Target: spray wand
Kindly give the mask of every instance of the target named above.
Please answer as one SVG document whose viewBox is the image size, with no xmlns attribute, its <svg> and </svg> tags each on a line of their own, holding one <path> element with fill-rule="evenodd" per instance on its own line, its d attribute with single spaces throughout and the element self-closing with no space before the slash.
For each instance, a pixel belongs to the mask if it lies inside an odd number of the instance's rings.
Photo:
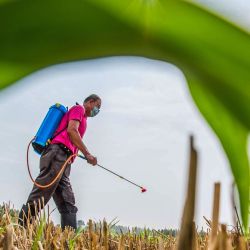
<svg viewBox="0 0 250 250">
<path fill-rule="evenodd" d="M 113 174 L 114 175 L 115 175 L 120 178 L 130 183 L 135 186 L 139 187 L 140 188 L 142 193 L 146 192 L 147 190 L 147 189 L 135 183 L 120 175 L 102 166 L 98 164 L 96 165 L 103 169 Z M 83 155 L 78 155 L 78 157 L 82 159 L 87 160 L 86 157 L 82 156 Z"/>
</svg>

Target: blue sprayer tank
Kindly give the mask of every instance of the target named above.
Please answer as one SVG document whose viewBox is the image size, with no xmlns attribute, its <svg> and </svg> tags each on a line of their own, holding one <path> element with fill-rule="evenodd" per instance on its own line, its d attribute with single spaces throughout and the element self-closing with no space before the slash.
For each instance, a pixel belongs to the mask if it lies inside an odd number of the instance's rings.
<svg viewBox="0 0 250 250">
<path fill-rule="evenodd" d="M 50 138 L 51 139 L 59 125 L 64 115 L 67 111 L 67 108 L 62 105 L 58 103 L 56 103 L 56 104 L 50 107 L 48 112 L 45 117 L 32 143 L 32 145 L 35 151 L 39 154 L 41 154 L 49 142 Z"/>
</svg>

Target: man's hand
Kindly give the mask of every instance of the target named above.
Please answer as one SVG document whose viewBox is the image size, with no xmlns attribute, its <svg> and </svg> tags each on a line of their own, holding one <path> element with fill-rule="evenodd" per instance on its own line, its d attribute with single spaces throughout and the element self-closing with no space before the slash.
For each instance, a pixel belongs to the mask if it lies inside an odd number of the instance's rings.
<svg viewBox="0 0 250 250">
<path fill-rule="evenodd" d="M 97 165 L 97 158 L 90 154 L 89 154 L 85 156 L 87 160 L 88 163 L 93 165 L 93 166 Z"/>
</svg>

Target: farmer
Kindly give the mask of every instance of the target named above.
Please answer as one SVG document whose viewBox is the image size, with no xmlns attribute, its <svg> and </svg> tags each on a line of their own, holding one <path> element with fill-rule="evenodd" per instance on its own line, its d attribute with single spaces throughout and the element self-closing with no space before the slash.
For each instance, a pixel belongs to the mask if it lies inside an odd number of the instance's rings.
<svg viewBox="0 0 250 250">
<path fill-rule="evenodd" d="M 37 183 L 44 185 L 51 182 L 59 172 L 63 164 L 70 155 L 77 153 L 79 149 L 86 158 L 88 163 L 92 164 L 93 166 L 97 164 L 97 158 L 92 155 L 82 141 L 82 138 L 85 133 L 87 125 L 87 117 L 94 117 L 100 111 L 101 103 L 101 98 L 93 93 L 85 99 L 83 105 L 78 104 L 69 109 L 69 110 L 64 116 L 59 126 L 51 143 L 43 152 L 40 159 L 40 172 L 36 180 Z M 78 209 L 75 205 L 75 200 L 69 178 L 71 168 L 71 164 L 68 164 L 61 176 L 52 186 L 44 189 L 41 189 L 34 185 L 26 203 L 23 205 L 19 215 L 19 224 L 26 227 L 30 207 L 31 216 L 35 216 L 36 212 L 40 209 L 37 205 L 35 209 L 34 203 L 39 204 L 39 199 L 42 204 L 42 196 L 45 203 L 40 206 L 46 205 L 52 196 L 61 215 L 61 226 L 63 230 L 66 226 L 70 226 L 75 229 L 77 228 L 76 215 Z"/>
</svg>

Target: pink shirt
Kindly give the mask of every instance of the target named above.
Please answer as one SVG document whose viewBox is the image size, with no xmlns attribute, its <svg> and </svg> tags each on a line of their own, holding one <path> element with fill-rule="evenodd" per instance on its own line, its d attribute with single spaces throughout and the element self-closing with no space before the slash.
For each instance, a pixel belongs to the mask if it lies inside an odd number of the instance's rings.
<svg viewBox="0 0 250 250">
<path fill-rule="evenodd" d="M 67 132 L 67 128 L 69 120 L 77 120 L 80 122 L 78 130 L 81 137 L 82 139 L 83 137 L 87 127 L 87 117 L 85 114 L 85 110 L 83 106 L 81 105 L 76 105 L 72 107 L 71 107 L 68 112 L 64 115 L 55 133 L 56 134 L 61 131 L 63 131 L 53 138 L 53 139 L 51 143 L 54 144 L 62 143 L 63 144 L 68 148 L 75 154 L 78 152 L 78 148 L 72 143 Z"/>
</svg>

